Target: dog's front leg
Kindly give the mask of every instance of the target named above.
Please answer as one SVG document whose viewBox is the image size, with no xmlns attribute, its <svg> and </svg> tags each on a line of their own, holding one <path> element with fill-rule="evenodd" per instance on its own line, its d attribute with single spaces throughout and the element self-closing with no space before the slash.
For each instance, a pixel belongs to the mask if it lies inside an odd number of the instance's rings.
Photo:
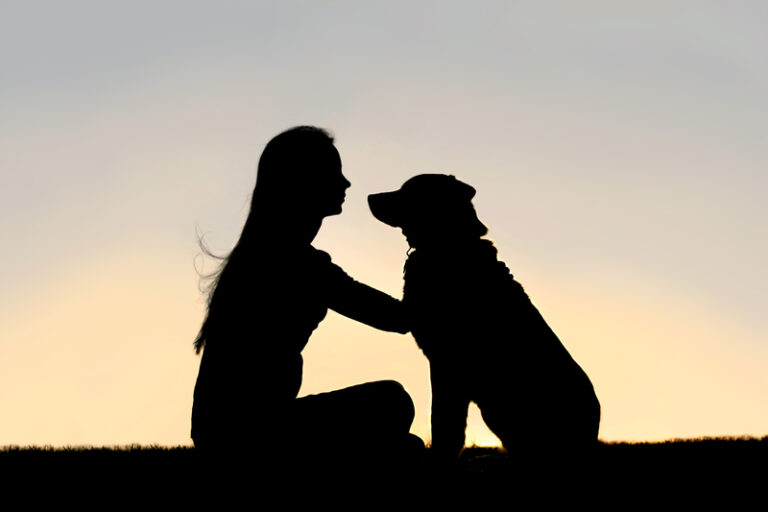
<svg viewBox="0 0 768 512">
<path fill-rule="evenodd" d="M 470 401 L 466 393 L 462 393 L 462 387 L 457 380 L 457 374 L 452 371 L 450 366 L 436 362 L 430 362 L 430 373 L 432 392 L 431 424 L 432 434 L 432 440 L 431 451 L 436 459 L 446 461 L 455 461 L 463 449 L 465 440 L 466 418 Z"/>
</svg>

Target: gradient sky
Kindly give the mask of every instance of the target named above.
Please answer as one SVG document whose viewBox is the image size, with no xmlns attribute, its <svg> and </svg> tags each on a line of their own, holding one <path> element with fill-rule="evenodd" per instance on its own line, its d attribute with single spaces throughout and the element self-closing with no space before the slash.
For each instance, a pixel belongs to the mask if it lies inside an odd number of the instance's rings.
<svg viewBox="0 0 768 512">
<path fill-rule="evenodd" d="M 191 346 L 205 311 L 195 268 L 211 271 L 215 262 L 201 257 L 196 232 L 202 233 L 215 253 L 231 249 L 245 218 L 260 150 L 273 135 L 296 124 L 314 124 L 333 131 L 351 185 L 343 214 L 326 220 L 316 243 L 352 276 L 399 298 L 407 243 L 399 232 L 374 220 L 366 208 L 366 194 L 396 188 L 412 174 L 447 171 L 476 187 L 475 207 L 507 264 L 593 382 L 603 407 L 600 437 L 607 440 L 649 440 L 696 436 L 768 434 L 768 276 L 767 207 L 768 167 L 768 8 L 764 2 L 471 1 L 79 1 L 1 0 L 0 5 L 0 371 L 0 444 L 188 444 L 193 385 L 199 361 Z M 305 395 L 376 379 L 395 378 L 406 386 L 418 407 L 413 432 L 429 439 L 428 366 L 411 337 L 379 332 L 330 312 L 305 349 Z M 473 412 L 469 441 L 494 442 Z"/>
</svg>

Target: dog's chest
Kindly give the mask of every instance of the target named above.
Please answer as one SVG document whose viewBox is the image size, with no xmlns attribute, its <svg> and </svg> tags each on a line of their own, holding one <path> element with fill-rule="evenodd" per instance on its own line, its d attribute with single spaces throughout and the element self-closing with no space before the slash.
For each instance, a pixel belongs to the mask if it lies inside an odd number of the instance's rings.
<svg viewBox="0 0 768 512">
<path fill-rule="evenodd" d="M 456 286 L 456 267 L 450 269 L 446 262 L 439 259 L 412 255 L 406 263 L 404 277 L 403 301 L 409 309 L 415 311 L 419 310 L 440 308 L 444 310 L 457 302 L 458 297 L 451 288 Z"/>
<path fill-rule="evenodd" d="M 498 295 L 498 287 L 511 278 L 505 266 L 496 260 L 495 254 L 457 254 L 443 255 L 426 252 L 416 252 L 409 257 L 405 264 L 403 300 L 410 308 L 423 309 L 441 308 L 445 312 L 454 310 L 469 311 L 472 305 L 483 301 L 490 295 Z"/>
<path fill-rule="evenodd" d="M 403 303 L 407 310 L 411 321 L 411 331 L 418 345 L 431 360 L 435 355 L 444 356 L 454 352 L 458 354 L 462 353 L 472 333 L 479 324 L 485 299 L 483 291 L 487 284 L 482 272 L 475 265 L 467 264 L 460 258 L 446 258 L 435 255 L 420 253 L 411 255 L 406 263 L 404 281 Z"/>
</svg>

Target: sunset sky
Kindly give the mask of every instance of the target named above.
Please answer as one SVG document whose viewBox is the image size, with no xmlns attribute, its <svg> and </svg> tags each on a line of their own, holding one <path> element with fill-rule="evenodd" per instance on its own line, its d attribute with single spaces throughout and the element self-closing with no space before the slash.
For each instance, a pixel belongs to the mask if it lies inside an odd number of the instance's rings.
<svg viewBox="0 0 768 512">
<path fill-rule="evenodd" d="M 603 410 L 600 437 L 605 440 L 655 440 L 679 437 L 768 434 L 768 232 L 768 4 L 761 1 L 369 1 L 162 1 L 0 0 L 0 444 L 189 444 L 189 420 L 199 360 L 191 346 L 206 308 L 197 271 L 211 271 L 217 262 L 200 254 L 198 232 L 215 252 L 225 255 L 235 242 L 247 213 L 257 161 L 267 140 L 298 123 L 325 127 L 335 134 L 350 187 L 342 215 L 326 219 L 315 244 L 355 278 L 400 298 L 407 245 L 400 232 L 374 220 L 366 205 L 367 194 L 393 189 L 418 172 L 446 172 L 476 187 L 475 206 L 505 262 L 593 382 Z M 429 366 L 410 335 L 384 334 L 330 312 L 305 349 L 304 395 L 372 380 L 394 378 L 406 386 L 418 408 L 412 431 L 429 440 Z M 494 443 L 474 410 L 468 432 L 469 442 Z"/>
</svg>

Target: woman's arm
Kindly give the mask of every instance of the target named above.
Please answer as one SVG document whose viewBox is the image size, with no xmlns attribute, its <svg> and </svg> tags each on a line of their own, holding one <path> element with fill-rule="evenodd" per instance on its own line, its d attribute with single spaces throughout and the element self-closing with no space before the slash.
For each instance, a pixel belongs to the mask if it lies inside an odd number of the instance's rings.
<svg viewBox="0 0 768 512">
<path fill-rule="evenodd" d="M 381 330 L 405 334 L 410 331 L 410 323 L 407 317 L 406 310 L 402 302 L 378 290 L 354 280 L 328 258 L 323 270 L 326 278 L 324 285 L 328 299 L 328 307 L 343 315 Z"/>
<path fill-rule="evenodd" d="M 410 331 L 410 327 L 405 308 L 402 302 L 382 292 L 364 284 L 358 282 L 345 274 L 346 279 L 333 289 L 328 307 L 343 315 L 381 330 L 404 334 Z"/>
</svg>

